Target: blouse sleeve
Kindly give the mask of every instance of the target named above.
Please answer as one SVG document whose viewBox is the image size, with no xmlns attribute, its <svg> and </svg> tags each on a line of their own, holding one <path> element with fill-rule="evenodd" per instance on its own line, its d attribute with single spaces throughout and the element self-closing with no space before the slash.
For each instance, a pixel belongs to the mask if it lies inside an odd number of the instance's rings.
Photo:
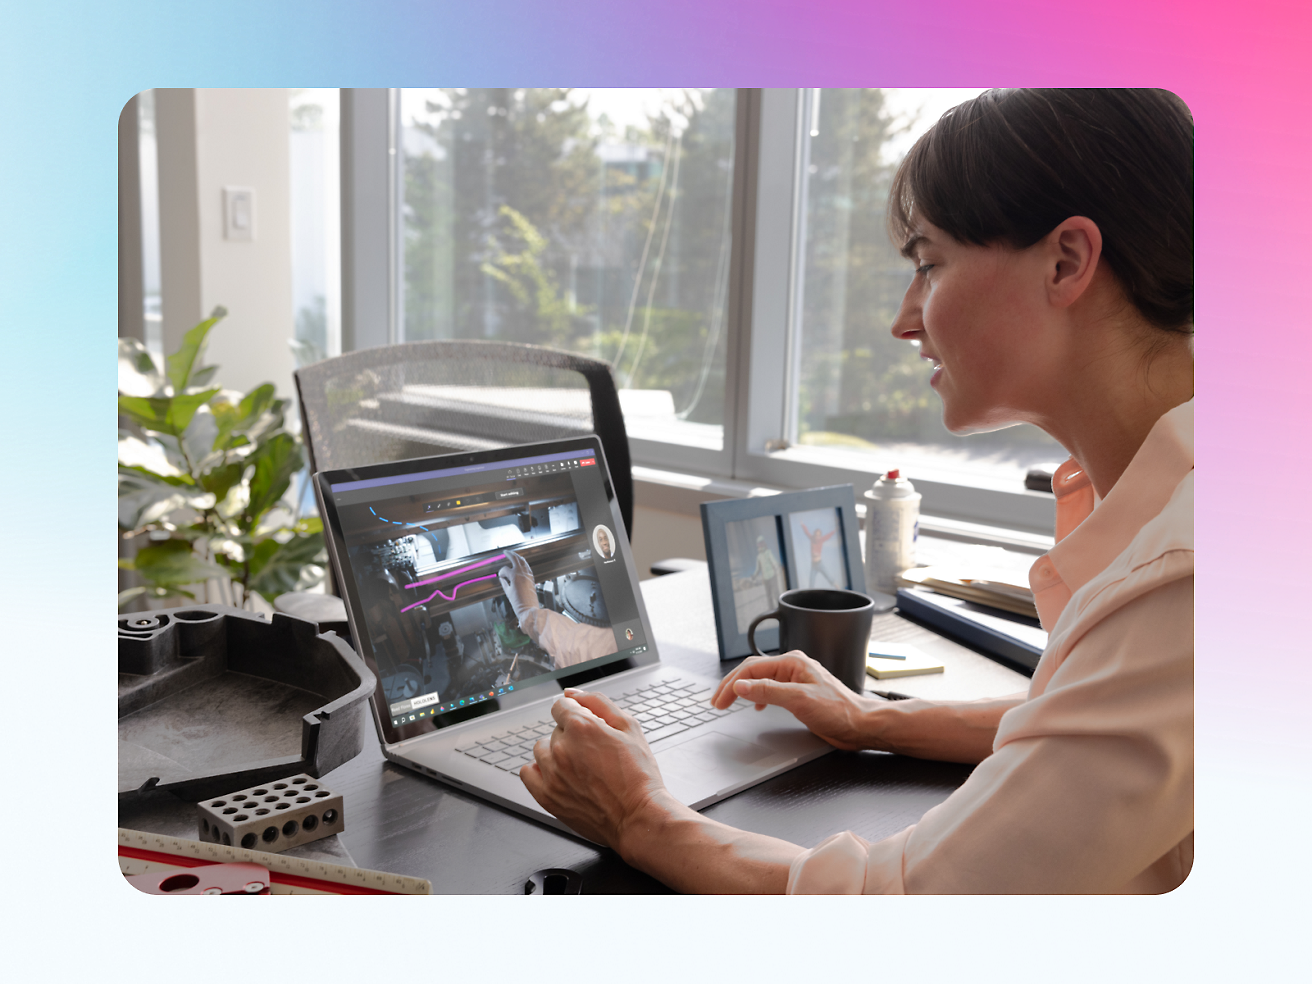
<svg viewBox="0 0 1312 984">
<path fill-rule="evenodd" d="M 787 894 L 863 894 L 868 842 L 851 832 L 844 832 L 832 836 L 794 860 L 791 866 Z"/>
<path fill-rule="evenodd" d="M 1042 693 L 1004 715 L 992 753 L 951 796 L 907 830 L 860 850 L 864 842 L 850 833 L 837 835 L 799 857 L 791 867 L 789 892 L 862 890 L 867 893 L 1088 893 L 1126 891 L 1169 891 L 1189 872 L 1158 861 L 1180 853 L 1193 829 L 1193 598 L 1192 557 L 1173 570 L 1170 556 L 1155 561 L 1162 569 L 1135 572 L 1160 584 L 1106 615 L 1074 643 Z M 1155 881 L 1144 876 L 1151 871 L 1168 872 Z"/>
</svg>

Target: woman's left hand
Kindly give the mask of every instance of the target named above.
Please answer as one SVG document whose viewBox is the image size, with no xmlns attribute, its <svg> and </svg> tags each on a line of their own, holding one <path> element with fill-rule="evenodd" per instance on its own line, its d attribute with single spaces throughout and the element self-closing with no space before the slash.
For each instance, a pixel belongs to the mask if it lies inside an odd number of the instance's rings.
<svg viewBox="0 0 1312 984">
<path fill-rule="evenodd" d="M 619 851 L 621 839 L 638 818 L 657 807 L 657 802 L 666 795 L 659 768 L 636 720 L 617 707 L 602 694 L 569 689 L 551 708 L 557 726 L 548 739 L 539 740 L 534 749 L 536 763 L 522 767 L 519 776 L 538 803 L 582 836 Z"/>
</svg>

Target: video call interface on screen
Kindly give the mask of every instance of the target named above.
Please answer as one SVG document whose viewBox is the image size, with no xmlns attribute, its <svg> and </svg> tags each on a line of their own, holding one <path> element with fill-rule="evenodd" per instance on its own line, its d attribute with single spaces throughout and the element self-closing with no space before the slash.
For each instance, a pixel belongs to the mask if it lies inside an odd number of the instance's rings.
<svg viewBox="0 0 1312 984">
<path fill-rule="evenodd" d="M 602 662 L 646 651 L 647 643 L 622 557 L 600 467 L 593 452 L 573 451 L 566 454 L 511 460 L 396 479 L 378 479 L 333 484 L 332 492 L 373 657 L 393 727 L 434 718 Z"/>
</svg>

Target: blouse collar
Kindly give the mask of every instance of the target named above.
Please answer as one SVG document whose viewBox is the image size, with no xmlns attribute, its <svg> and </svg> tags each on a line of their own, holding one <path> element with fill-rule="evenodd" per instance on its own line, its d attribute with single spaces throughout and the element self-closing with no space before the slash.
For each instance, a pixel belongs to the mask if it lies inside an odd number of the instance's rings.
<svg viewBox="0 0 1312 984">
<path fill-rule="evenodd" d="M 1056 499 L 1056 546 L 1032 565 L 1029 577 L 1042 624 L 1050 632 L 1072 594 L 1109 566 L 1128 546 L 1140 529 L 1163 509 L 1181 480 L 1193 469 L 1193 401 L 1170 410 L 1159 419 L 1120 478 L 1102 501 L 1098 501 L 1087 473 L 1074 458 L 1065 461 L 1053 475 L 1053 488 Z"/>
</svg>

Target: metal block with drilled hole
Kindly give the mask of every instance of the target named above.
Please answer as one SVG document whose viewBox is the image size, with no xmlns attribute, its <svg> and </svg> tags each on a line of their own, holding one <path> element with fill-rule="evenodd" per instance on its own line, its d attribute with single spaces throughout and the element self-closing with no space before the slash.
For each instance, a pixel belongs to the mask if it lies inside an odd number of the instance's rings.
<svg viewBox="0 0 1312 984">
<path fill-rule="evenodd" d="M 328 789 L 317 779 L 307 774 L 301 774 L 202 801 L 197 804 L 199 840 L 274 853 L 339 833 L 344 829 L 342 796 Z"/>
</svg>

